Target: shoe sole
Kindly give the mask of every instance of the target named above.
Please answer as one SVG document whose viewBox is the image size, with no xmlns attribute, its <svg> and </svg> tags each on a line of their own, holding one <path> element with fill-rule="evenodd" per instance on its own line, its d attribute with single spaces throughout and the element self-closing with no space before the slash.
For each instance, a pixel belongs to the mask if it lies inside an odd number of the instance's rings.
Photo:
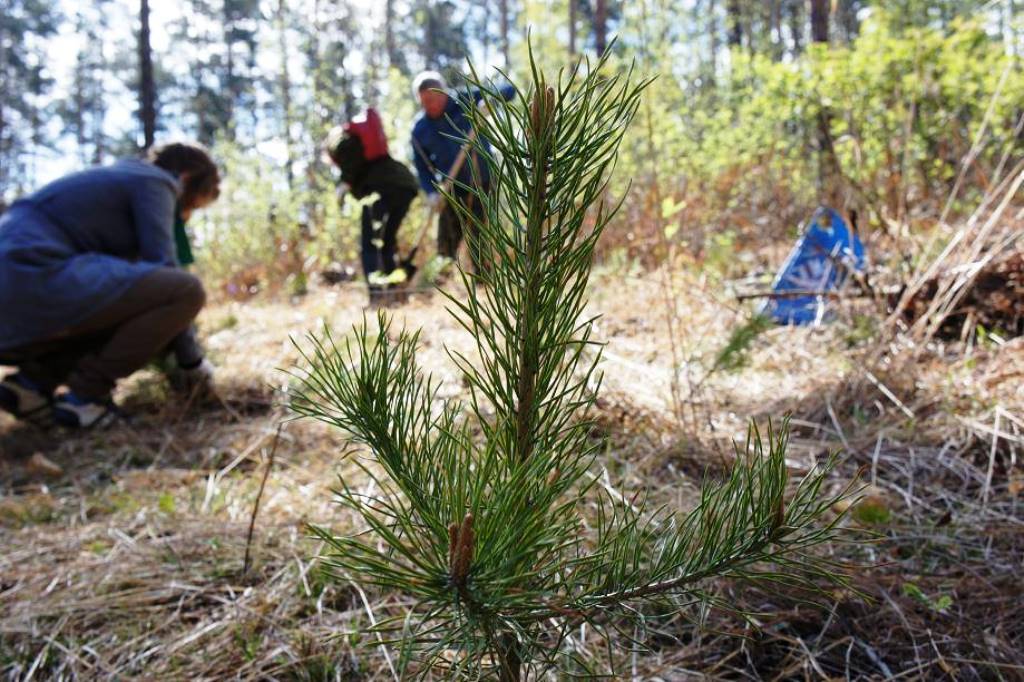
<svg viewBox="0 0 1024 682">
<path fill-rule="evenodd" d="M 99 430 L 106 428 L 118 420 L 119 414 L 112 410 L 108 410 L 88 425 L 83 425 L 79 420 L 77 414 L 68 410 L 64 410 L 59 407 L 54 407 L 52 411 L 52 418 L 54 423 L 61 426 L 69 429 L 82 431 Z"/>
<path fill-rule="evenodd" d="M 0 409 L 10 414 L 17 419 L 37 426 L 41 428 L 48 428 L 54 424 L 54 412 L 51 404 L 45 404 L 33 410 L 23 412 L 18 409 L 18 396 L 12 391 L 0 384 Z"/>
</svg>

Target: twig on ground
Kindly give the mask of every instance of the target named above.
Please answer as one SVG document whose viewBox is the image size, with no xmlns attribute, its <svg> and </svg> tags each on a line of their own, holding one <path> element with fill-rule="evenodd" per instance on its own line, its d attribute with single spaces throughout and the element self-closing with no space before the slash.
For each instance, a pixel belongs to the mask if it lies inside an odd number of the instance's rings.
<svg viewBox="0 0 1024 682">
<path fill-rule="evenodd" d="M 362 588 L 351 577 L 347 577 L 349 582 L 359 595 L 372 627 L 376 628 L 377 621 L 372 608 L 366 595 Z M 400 680 L 390 655 L 379 631 L 375 633 L 381 650 L 392 675 L 396 681 Z"/>
<path fill-rule="evenodd" d="M 253 507 L 248 528 L 243 567 L 243 575 L 247 575 L 249 570 L 250 562 L 250 554 L 255 524 L 262 496 L 271 470 L 273 466 L 276 452 L 284 422 L 279 422 L 273 443 Z"/>
<path fill-rule="evenodd" d="M 995 412 L 992 441 L 982 494 L 982 507 L 987 509 L 991 487 L 996 455 L 1000 436 L 1000 420 L 1001 414 L 998 407 Z"/>
<path fill-rule="evenodd" d="M 908 407 L 887 387 L 870 371 L 865 370 L 864 374 L 872 384 L 873 384 L 909 418 L 914 419 L 915 417 L 914 412 Z"/>
</svg>

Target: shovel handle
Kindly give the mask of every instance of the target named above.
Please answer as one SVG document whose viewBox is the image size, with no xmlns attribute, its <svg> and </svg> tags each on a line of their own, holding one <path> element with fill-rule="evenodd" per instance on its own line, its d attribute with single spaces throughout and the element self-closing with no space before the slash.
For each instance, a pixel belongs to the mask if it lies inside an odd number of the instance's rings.
<svg viewBox="0 0 1024 682">
<path fill-rule="evenodd" d="M 439 190 L 443 196 L 451 191 L 454 181 L 468 157 L 469 148 L 476 136 L 476 129 L 471 130 L 449 170 L 448 175 L 442 183 Z M 431 207 L 426 218 L 417 235 L 406 261 L 411 261 L 420 247 L 435 216 L 440 211 L 439 202 Z"/>
</svg>

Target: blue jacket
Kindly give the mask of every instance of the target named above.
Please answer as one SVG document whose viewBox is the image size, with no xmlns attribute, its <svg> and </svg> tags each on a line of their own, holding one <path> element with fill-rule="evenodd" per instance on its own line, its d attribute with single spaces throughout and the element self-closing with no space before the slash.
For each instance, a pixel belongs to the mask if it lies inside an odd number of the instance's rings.
<svg viewBox="0 0 1024 682">
<path fill-rule="evenodd" d="M 479 103 L 483 97 L 478 90 L 472 93 L 449 93 L 449 100 L 443 115 L 435 119 L 428 118 L 422 110 L 414 122 L 411 138 L 413 157 L 420 186 L 428 195 L 437 193 L 437 185 L 443 182 L 454 163 L 464 140 L 473 129 L 464 109 Z M 474 185 L 474 176 L 471 157 L 465 161 L 457 176 L 458 181 L 468 185 Z M 480 181 L 486 185 L 489 181 L 489 173 L 486 163 L 482 159 L 477 165 Z M 515 89 L 511 84 L 498 88 L 501 95 L 508 102 L 515 94 Z M 489 151 L 490 147 L 486 139 L 480 139 L 483 148 Z"/>
<path fill-rule="evenodd" d="M 90 169 L 60 178 L 30 195 L 15 202 L 0 219 L 0 350 L 17 348 L 32 342 L 54 338 L 113 303 L 142 277 L 160 266 L 177 266 L 173 233 L 175 203 L 182 187 L 173 174 L 141 160 L 123 160 L 109 166 Z"/>
</svg>

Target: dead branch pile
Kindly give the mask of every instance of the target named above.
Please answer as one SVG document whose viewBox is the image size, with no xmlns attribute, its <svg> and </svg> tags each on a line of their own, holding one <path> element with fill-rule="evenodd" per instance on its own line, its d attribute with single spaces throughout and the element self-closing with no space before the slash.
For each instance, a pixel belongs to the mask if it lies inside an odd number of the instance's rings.
<svg viewBox="0 0 1024 682">
<path fill-rule="evenodd" d="M 937 326 L 936 337 L 945 340 L 963 340 L 980 327 L 987 331 L 1010 337 L 1024 336 L 1024 252 L 1017 251 L 986 265 L 980 269 L 956 306 L 946 314 Z M 939 292 L 943 275 L 931 278 L 924 283 L 910 299 L 902 313 L 903 320 L 910 326 L 925 317 Z"/>
</svg>

